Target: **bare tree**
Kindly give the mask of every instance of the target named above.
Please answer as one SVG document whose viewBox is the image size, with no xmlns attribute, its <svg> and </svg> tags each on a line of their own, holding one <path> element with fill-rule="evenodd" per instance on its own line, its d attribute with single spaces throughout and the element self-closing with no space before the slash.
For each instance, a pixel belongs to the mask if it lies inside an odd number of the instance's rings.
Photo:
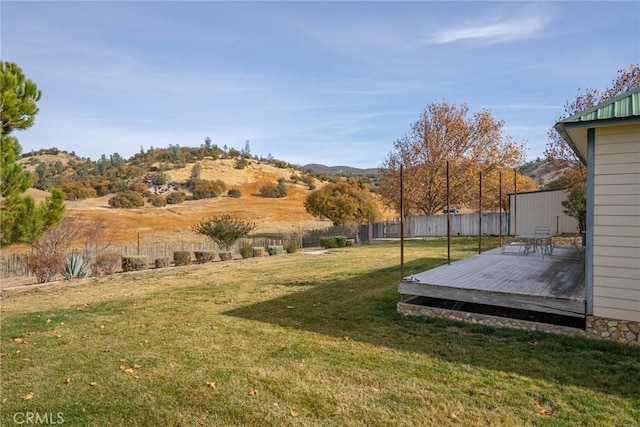
<svg viewBox="0 0 640 427">
<path fill-rule="evenodd" d="M 77 216 L 70 215 L 66 215 L 58 225 L 45 231 L 40 237 L 31 243 L 31 247 L 36 255 L 49 255 L 65 253 L 83 232 L 85 225 Z"/>
<path fill-rule="evenodd" d="M 557 122 L 576 114 L 600 103 L 604 102 L 630 90 L 640 86 L 640 64 L 630 64 L 629 69 L 620 69 L 611 85 L 601 93 L 597 89 L 589 88 L 583 91 L 579 88 L 575 99 L 565 102 L 564 110 L 556 121 Z M 558 169 L 564 171 L 563 180 L 570 188 L 586 181 L 586 167 L 565 140 L 552 126 L 548 133 L 548 140 L 545 152 L 546 159 Z"/>
</svg>

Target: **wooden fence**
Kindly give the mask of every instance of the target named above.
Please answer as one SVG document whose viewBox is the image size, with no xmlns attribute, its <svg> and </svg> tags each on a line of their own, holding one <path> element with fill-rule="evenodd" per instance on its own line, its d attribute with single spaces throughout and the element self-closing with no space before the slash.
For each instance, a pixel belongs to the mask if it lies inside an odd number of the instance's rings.
<svg viewBox="0 0 640 427">
<path fill-rule="evenodd" d="M 447 215 L 420 215 L 410 217 L 404 221 L 404 231 L 405 237 L 442 237 L 447 235 Z M 479 234 L 479 213 L 470 213 L 468 214 L 451 214 L 449 217 L 452 236 L 474 236 Z M 506 213 L 498 214 L 500 213 L 482 213 L 482 235 L 495 235 L 506 234 L 508 229 L 507 218 Z M 400 238 L 400 219 L 381 223 L 372 224 L 371 228 L 372 232 L 372 238 Z M 500 215 L 502 215 L 502 233 L 500 230 Z"/>
</svg>

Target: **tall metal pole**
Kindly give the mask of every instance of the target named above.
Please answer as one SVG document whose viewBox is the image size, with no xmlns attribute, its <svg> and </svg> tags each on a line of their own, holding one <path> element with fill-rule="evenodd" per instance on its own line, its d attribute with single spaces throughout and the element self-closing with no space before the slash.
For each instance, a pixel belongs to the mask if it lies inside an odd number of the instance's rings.
<svg viewBox="0 0 640 427">
<path fill-rule="evenodd" d="M 402 281 L 404 277 L 404 237 L 404 202 L 403 179 L 403 166 L 401 163 L 400 168 L 400 259 L 401 257 L 400 264 L 401 262 L 400 271 L 400 280 Z"/>
<path fill-rule="evenodd" d="M 499 174 L 499 237 L 500 235 L 499 240 L 500 247 L 502 247 L 503 243 L 502 238 L 503 238 L 502 233 L 502 171 L 500 171 Z"/>
<path fill-rule="evenodd" d="M 515 167 L 513 170 L 514 172 L 514 213 L 513 211 L 514 219 L 514 225 L 513 236 L 517 235 L 517 175 Z"/>
<path fill-rule="evenodd" d="M 450 181 L 449 160 L 446 163 L 446 175 L 447 209 L 447 214 L 446 212 L 447 218 L 447 256 L 448 266 L 451 263 L 450 246 L 451 235 L 450 230 Z"/>
<path fill-rule="evenodd" d="M 479 215 L 478 248 L 478 253 L 481 254 L 482 248 L 482 173 L 480 170 L 479 175 Z"/>
</svg>

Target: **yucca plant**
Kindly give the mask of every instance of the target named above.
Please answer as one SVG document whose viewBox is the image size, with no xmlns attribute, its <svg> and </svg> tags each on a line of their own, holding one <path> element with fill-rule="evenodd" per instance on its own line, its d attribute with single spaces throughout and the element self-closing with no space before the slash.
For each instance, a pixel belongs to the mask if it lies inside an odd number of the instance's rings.
<svg viewBox="0 0 640 427">
<path fill-rule="evenodd" d="M 82 278 L 86 277 L 88 269 L 88 264 L 83 257 L 76 253 L 72 253 L 67 259 L 65 269 L 63 273 L 65 279 Z"/>
</svg>

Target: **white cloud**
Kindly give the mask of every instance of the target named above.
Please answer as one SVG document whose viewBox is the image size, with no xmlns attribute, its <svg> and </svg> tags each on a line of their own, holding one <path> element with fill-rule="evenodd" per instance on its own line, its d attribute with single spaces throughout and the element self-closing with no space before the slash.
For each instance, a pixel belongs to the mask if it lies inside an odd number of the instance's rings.
<svg viewBox="0 0 640 427">
<path fill-rule="evenodd" d="M 477 25 L 459 26 L 447 28 L 441 30 L 428 41 L 433 44 L 444 44 L 468 40 L 474 40 L 489 43 L 505 42 L 530 38 L 543 31 L 547 26 L 550 20 L 542 15 L 532 15 L 481 25 Z"/>
</svg>

